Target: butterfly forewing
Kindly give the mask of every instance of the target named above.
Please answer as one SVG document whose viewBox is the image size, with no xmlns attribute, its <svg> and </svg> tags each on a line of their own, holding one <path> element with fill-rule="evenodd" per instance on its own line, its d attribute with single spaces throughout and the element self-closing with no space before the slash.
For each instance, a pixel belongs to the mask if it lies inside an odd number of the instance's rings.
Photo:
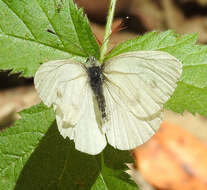
<svg viewBox="0 0 207 190">
<path fill-rule="evenodd" d="M 72 60 L 57 60 L 55 61 L 50 61 L 45 63 L 41 65 L 35 75 L 34 79 L 35 87 L 41 99 L 47 106 L 51 106 L 54 103 L 56 103 L 57 99 L 62 97 L 67 90 L 68 89 L 65 89 L 66 85 L 72 82 L 76 79 L 83 78 L 87 79 L 87 74 L 84 68 L 85 67 L 82 67 L 80 63 L 75 62 Z M 73 91 L 71 94 L 77 95 L 78 92 Z M 86 84 L 82 83 L 82 87 L 86 86 L 84 85 Z"/>
<path fill-rule="evenodd" d="M 35 86 L 37 90 L 42 101 L 48 106 L 53 105 L 54 109 L 56 113 L 56 117 L 58 128 L 61 134 L 64 138 L 67 137 L 74 140 L 76 148 L 81 151 L 91 154 L 99 154 L 106 145 L 105 135 L 100 130 L 100 125 L 97 121 L 97 114 L 95 114 L 93 97 L 93 93 L 91 88 L 89 82 L 87 71 L 85 67 L 80 63 L 75 62 L 72 60 L 59 60 L 47 62 L 41 65 L 34 78 Z"/>
<path fill-rule="evenodd" d="M 107 61 L 104 65 L 104 70 L 103 74 L 105 79 L 103 89 L 106 102 L 106 108 L 108 117 L 108 121 L 103 125 L 107 130 L 107 139 L 111 145 L 120 149 L 131 149 L 147 141 L 156 131 L 159 127 L 164 103 L 169 99 L 176 87 L 176 83 L 181 75 L 182 69 L 181 63 L 174 57 L 167 53 L 158 51 L 137 51 L 121 54 Z"/>
<path fill-rule="evenodd" d="M 174 57 L 167 53 L 158 51 L 137 51 L 133 52 L 129 52 L 115 57 L 106 62 L 104 68 L 104 74 L 106 81 L 113 85 L 121 100 L 127 109 L 134 113 L 138 118 L 143 119 L 151 117 L 159 112 L 163 108 L 163 104 L 167 101 L 173 92 L 182 70 L 180 62 Z"/>
</svg>

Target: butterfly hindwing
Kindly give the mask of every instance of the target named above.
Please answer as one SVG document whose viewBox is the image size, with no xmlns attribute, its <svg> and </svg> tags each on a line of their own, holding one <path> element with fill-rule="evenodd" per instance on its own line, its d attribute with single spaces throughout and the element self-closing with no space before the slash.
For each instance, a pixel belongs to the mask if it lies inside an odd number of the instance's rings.
<svg viewBox="0 0 207 190">
<path fill-rule="evenodd" d="M 120 99 L 115 91 L 113 86 L 109 83 L 104 86 L 104 93 L 106 101 L 107 112 L 108 120 L 105 122 L 103 127 L 106 128 L 106 134 L 108 142 L 114 147 L 123 150 L 127 150 L 132 149 L 145 142 L 150 139 L 150 138 L 157 130 L 160 124 L 161 120 L 161 115 L 160 113 L 155 116 L 153 120 L 143 120 L 139 119 L 129 110 L 124 106 L 122 100 Z"/>
<path fill-rule="evenodd" d="M 85 96 L 83 98 L 83 104 L 82 102 L 80 117 L 75 127 L 67 127 L 67 122 L 65 128 L 63 123 L 64 121 L 58 113 L 58 111 L 56 111 L 56 118 L 59 130 L 62 136 L 64 137 L 68 136 L 70 139 L 74 140 L 76 149 L 82 152 L 86 152 L 86 153 L 94 155 L 99 153 L 103 150 L 106 145 L 106 142 L 105 135 L 101 130 L 100 122 L 97 122 L 97 116 L 95 112 L 94 105 L 95 103 L 93 99 L 93 93 L 88 83 L 86 85 L 86 91 L 84 92 Z"/>
</svg>

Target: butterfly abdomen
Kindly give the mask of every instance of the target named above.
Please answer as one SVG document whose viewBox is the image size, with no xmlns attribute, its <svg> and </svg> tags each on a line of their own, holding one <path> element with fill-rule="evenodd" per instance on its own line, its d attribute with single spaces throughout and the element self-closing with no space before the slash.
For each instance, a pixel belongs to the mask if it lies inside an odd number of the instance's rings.
<svg viewBox="0 0 207 190">
<path fill-rule="evenodd" d="M 103 91 L 102 87 L 103 81 L 102 71 L 101 67 L 97 66 L 93 66 L 88 68 L 88 72 L 90 80 L 90 84 L 95 96 L 98 103 L 99 111 L 100 109 L 103 120 L 106 116 L 105 107 L 105 99 L 103 95 Z"/>
</svg>

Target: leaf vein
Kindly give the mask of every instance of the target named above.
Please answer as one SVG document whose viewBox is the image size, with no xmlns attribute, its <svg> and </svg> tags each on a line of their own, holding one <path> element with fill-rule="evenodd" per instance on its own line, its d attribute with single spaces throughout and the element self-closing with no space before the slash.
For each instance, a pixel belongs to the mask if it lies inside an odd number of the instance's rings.
<svg viewBox="0 0 207 190">
<path fill-rule="evenodd" d="M 42 11 L 45 15 L 49 23 L 54 31 L 56 32 L 55 28 L 53 24 L 48 15 L 44 9 L 37 1 L 38 0 L 36 0 L 37 4 L 38 4 Z M 64 44 L 60 37 L 58 36 L 60 35 L 56 35 L 61 42 L 64 47 Z"/>
<path fill-rule="evenodd" d="M 19 157 L 19 159 L 12 162 L 6 167 L 1 170 L 1 177 L 3 173 L 12 166 L 12 168 L 14 168 L 16 164 L 16 162 L 17 162 L 22 159 L 26 157 L 31 154 L 34 150 L 31 150 L 29 151 L 22 156 Z"/>
<path fill-rule="evenodd" d="M 102 180 L 104 185 L 105 185 L 106 189 L 109 190 L 109 189 L 106 183 L 105 183 L 103 175 L 100 173 L 100 176 Z"/>
<path fill-rule="evenodd" d="M 30 33 L 34 38 L 36 40 L 37 40 L 35 35 L 30 28 L 23 19 L 21 19 L 20 15 L 14 10 L 10 7 L 8 3 L 5 2 L 5 0 L 2 0 L 7 7 L 16 15 L 19 20 L 23 23 Z"/>
<path fill-rule="evenodd" d="M 21 132 L 13 134 L 4 135 L 0 135 L 0 138 L 11 136 L 13 136 L 25 134 L 34 134 L 32 135 L 37 134 L 38 134 L 42 136 L 44 136 L 44 133 L 39 132 L 35 131 L 23 131 L 25 132 Z"/>
<path fill-rule="evenodd" d="M 69 52 L 63 49 L 49 45 L 41 42 L 30 39 L 27 39 L 23 37 L 13 35 L 9 34 L 0 34 L 0 38 L 1 36 L 5 37 L 3 36 L 7 37 L 11 37 L 14 38 L 18 40 L 22 40 L 29 41 L 29 42 L 44 46 L 52 48 L 56 50 L 60 50 L 61 51 L 69 54 Z"/>
</svg>

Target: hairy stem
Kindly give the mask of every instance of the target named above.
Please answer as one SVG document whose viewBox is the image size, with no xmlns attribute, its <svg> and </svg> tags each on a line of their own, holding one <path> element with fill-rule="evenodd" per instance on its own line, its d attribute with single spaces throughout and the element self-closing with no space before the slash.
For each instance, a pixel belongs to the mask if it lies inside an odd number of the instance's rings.
<svg viewBox="0 0 207 190">
<path fill-rule="evenodd" d="M 111 28 L 113 20 L 115 9 L 115 7 L 117 0 L 111 0 L 110 3 L 108 12 L 107 21 L 106 25 L 104 38 L 103 43 L 100 49 L 100 60 L 99 58 L 100 63 L 102 63 L 104 59 L 107 52 L 107 48 L 109 40 L 112 30 Z"/>
</svg>

